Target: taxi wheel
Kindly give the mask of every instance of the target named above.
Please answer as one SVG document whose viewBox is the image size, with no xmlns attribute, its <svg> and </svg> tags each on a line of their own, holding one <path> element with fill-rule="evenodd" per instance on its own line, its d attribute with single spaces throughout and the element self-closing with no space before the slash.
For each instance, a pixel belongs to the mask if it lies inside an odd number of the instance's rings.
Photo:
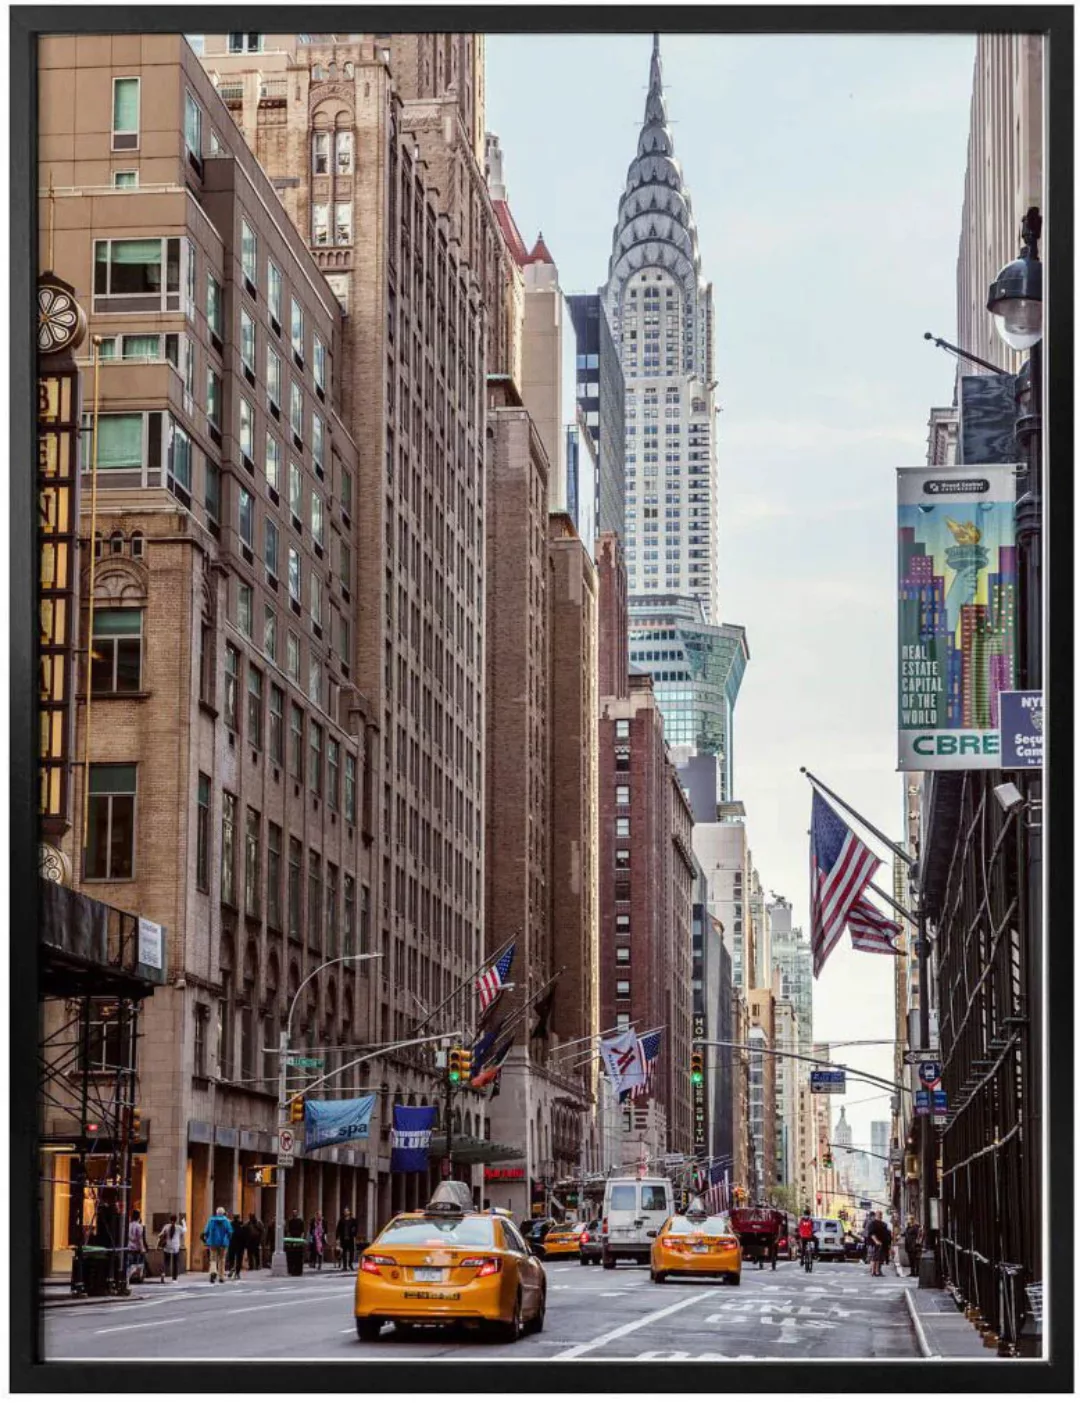
<svg viewBox="0 0 1080 1403">
<path fill-rule="evenodd" d="M 498 1322 L 496 1329 L 497 1337 L 506 1342 L 514 1343 L 518 1341 L 523 1333 L 522 1310 L 522 1296 L 519 1288 L 515 1298 L 513 1313 L 510 1322 Z"/>
<path fill-rule="evenodd" d="M 539 1306 L 537 1312 L 529 1323 L 527 1328 L 530 1333 L 541 1333 L 544 1327 L 546 1312 L 546 1287 L 541 1293 Z"/>
<path fill-rule="evenodd" d="M 616 1265 L 615 1259 L 606 1252 L 602 1256 L 602 1265 L 605 1270 L 614 1270 Z"/>
<path fill-rule="evenodd" d="M 650 1270 L 650 1278 L 653 1283 L 658 1284 L 663 1284 L 666 1279 L 666 1273 Z"/>
<path fill-rule="evenodd" d="M 381 1319 L 370 1317 L 358 1318 L 356 1320 L 356 1328 L 359 1339 L 366 1342 L 373 1342 L 379 1339 L 382 1323 Z"/>
<path fill-rule="evenodd" d="M 741 1274 L 737 1273 L 727 1273 L 724 1278 L 726 1284 L 738 1286 L 741 1281 Z"/>
</svg>

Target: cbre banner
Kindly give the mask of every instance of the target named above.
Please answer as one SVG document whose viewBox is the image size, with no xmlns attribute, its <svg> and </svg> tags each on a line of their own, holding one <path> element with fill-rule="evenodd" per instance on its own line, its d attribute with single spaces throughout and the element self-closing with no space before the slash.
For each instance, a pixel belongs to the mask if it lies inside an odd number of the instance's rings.
<svg viewBox="0 0 1080 1403">
<path fill-rule="evenodd" d="M 1002 465 L 898 469 L 898 685 L 899 770 L 990 769 L 1001 766 L 999 695 L 1015 688 L 1017 645 L 1017 566 L 1015 540 L 1015 466 Z"/>
<path fill-rule="evenodd" d="M 316 1101 L 304 1099 L 304 1127 L 305 1149 L 312 1150 L 331 1145 L 338 1145 L 354 1140 L 367 1138 L 375 1100 L 374 1094 L 359 1098 L 336 1101 Z"/>
</svg>

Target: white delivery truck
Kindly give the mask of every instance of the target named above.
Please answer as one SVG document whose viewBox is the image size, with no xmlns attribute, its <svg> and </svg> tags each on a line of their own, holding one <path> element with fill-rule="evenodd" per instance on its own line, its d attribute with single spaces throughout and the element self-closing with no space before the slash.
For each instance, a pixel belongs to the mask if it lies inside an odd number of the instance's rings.
<svg viewBox="0 0 1080 1403">
<path fill-rule="evenodd" d="M 653 1240 L 666 1220 L 674 1212 L 675 1200 L 673 1185 L 669 1179 L 652 1177 L 612 1177 L 606 1183 L 601 1226 L 601 1259 L 604 1269 L 614 1269 L 617 1260 L 630 1260 L 644 1264 L 649 1264 Z"/>
</svg>

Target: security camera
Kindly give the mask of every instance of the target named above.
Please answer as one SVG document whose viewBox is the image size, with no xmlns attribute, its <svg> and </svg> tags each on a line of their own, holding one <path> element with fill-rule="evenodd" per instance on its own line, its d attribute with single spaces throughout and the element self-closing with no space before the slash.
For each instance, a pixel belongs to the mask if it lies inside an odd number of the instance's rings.
<svg viewBox="0 0 1080 1403">
<path fill-rule="evenodd" d="M 1024 799 L 1017 787 L 1010 781 L 994 787 L 994 795 L 1001 808 L 1007 815 L 1012 813 L 1024 804 Z"/>
</svg>

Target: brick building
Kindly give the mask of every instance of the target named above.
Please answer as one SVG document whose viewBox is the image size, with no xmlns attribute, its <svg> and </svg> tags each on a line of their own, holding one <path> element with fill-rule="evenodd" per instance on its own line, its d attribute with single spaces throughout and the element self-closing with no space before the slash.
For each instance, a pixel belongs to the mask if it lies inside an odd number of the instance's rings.
<svg viewBox="0 0 1080 1403">
<path fill-rule="evenodd" d="M 359 491 L 357 448 L 341 417 L 343 317 L 333 295 L 186 42 L 176 35 L 47 38 L 41 45 L 39 180 L 42 232 L 54 225 L 55 267 L 77 290 L 101 354 L 92 625 L 86 608 L 81 635 L 92 635 L 92 670 L 81 678 L 75 754 L 84 754 L 89 716 L 89 844 L 68 840 L 76 884 L 113 905 L 142 912 L 168 930 L 169 982 L 146 1008 L 139 1088 L 143 1140 L 136 1155 L 134 1203 L 153 1227 L 170 1211 L 184 1210 L 194 1227 L 217 1205 L 269 1217 L 273 1202 L 249 1182 L 248 1170 L 271 1156 L 276 1109 L 278 1030 L 305 976 L 329 958 L 372 949 L 376 723 L 357 676 L 358 546 L 367 500 Z M 293 1045 L 353 1044 L 370 1036 L 371 966 L 334 968 L 307 983 L 291 1026 Z M 368 1149 L 349 1148 L 300 1158 L 288 1192 L 301 1211 L 335 1214 L 346 1201 L 371 1224 L 377 1171 Z M 91 425 L 86 422 L 81 563 L 84 602 L 90 593 Z M 108 1016 L 102 1013 L 100 1074 L 110 1075 Z"/>
</svg>

